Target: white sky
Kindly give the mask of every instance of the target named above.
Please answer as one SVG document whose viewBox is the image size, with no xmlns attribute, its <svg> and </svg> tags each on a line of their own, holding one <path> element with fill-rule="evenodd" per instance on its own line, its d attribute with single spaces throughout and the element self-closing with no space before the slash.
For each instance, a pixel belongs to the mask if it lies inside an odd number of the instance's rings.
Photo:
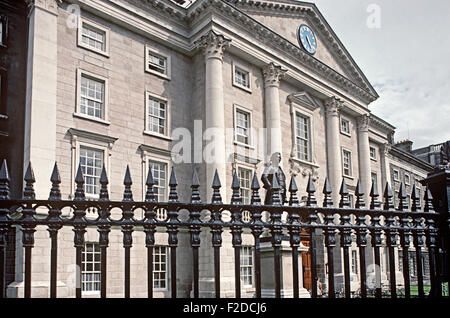
<svg viewBox="0 0 450 318">
<path fill-rule="evenodd" d="M 380 95 L 380 99 L 370 105 L 372 112 L 397 127 L 396 134 L 396 141 L 408 138 L 414 142 L 413 148 L 425 146 L 450 140 L 450 0 L 371 0 L 314 0 L 314 2 L 364 73 Z M 381 10 L 381 23 L 379 29 L 367 27 L 367 20 L 370 14 L 367 10 L 370 4 L 377 4 Z"/>
</svg>

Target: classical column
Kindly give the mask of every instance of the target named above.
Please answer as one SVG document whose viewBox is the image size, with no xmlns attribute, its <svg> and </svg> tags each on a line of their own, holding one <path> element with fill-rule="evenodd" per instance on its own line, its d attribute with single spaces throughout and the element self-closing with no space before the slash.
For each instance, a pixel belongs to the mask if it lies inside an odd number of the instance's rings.
<svg viewBox="0 0 450 318">
<path fill-rule="evenodd" d="M 363 190 L 365 194 L 364 199 L 368 207 L 370 203 L 371 177 L 370 149 L 369 142 L 369 131 L 370 115 L 366 114 L 361 116 L 357 120 L 357 126 L 359 162 L 359 177 Z"/>
<path fill-rule="evenodd" d="M 281 126 L 280 103 L 279 88 L 281 79 L 287 71 L 280 66 L 270 63 L 263 68 L 264 81 L 265 85 L 265 110 L 267 134 L 267 142 L 266 163 L 273 153 L 278 152 L 283 155 L 282 150 L 282 137 Z"/>
<path fill-rule="evenodd" d="M 27 66 L 27 76 L 24 149 L 24 172 L 28 165 L 28 161 L 32 163 L 36 180 L 35 187 L 37 199 L 47 199 L 49 190 L 48 185 L 56 157 L 56 124 L 57 88 L 57 29 L 58 1 L 52 0 L 39 1 L 29 0 L 29 24 Z"/>
<path fill-rule="evenodd" d="M 326 123 L 327 164 L 329 181 L 333 191 L 332 197 L 334 206 L 338 206 L 339 200 L 339 192 L 343 177 L 342 170 L 341 148 L 340 141 L 339 115 L 339 111 L 343 104 L 343 102 L 336 97 L 332 97 L 325 101 Z"/>
<path fill-rule="evenodd" d="M 221 193 L 223 200 L 227 202 L 226 179 L 226 163 L 225 132 L 223 85 L 222 67 L 223 69 L 223 55 L 224 51 L 229 45 L 231 40 L 227 39 L 222 35 L 217 34 L 213 31 L 209 31 L 206 35 L 202 36 L 200 40 L 196 42 L 197 46 L 203 50 L 205 57 L 206 68 L 205 81 L 205 88 L 206 118 L 205 129 L 208 130 L 206 138 L 211 138 L 211 141 L 207 141 L 207 148 L 205 148 L 205 154 L 211 153 L 213 156 L 205 157 L 206 163 L 207 190 L 207 201 L 211 200 L 212 194 L 211 186 L 216 169 L 220 178 L 222 186 Z"/>
</svg>

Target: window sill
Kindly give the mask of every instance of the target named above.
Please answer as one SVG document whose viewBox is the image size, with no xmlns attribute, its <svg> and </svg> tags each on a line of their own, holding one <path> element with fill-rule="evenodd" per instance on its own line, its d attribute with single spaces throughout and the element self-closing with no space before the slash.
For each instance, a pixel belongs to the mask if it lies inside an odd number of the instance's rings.
<svg viewBox="0 0 450 318">
<path fill-rule="evenodd" d="M 159 73 L 161 72 L 154 71 L 150 69 L 146 68 L 145 70 L 146 72 L 159 77 L 166 80 L 170 81 L 171 80 L 170 76 L 169 76 L 165 74 Z"/>
<path fill-rule="evenodd" d="M 343 175 L 343 177 L 347 179 L 353 180 L 356 179 L 352 176 L 347 175 Z"/>
<path fill-rule="evenodd" d="M 254 150 L 255 150 L 255 147 L 251 145 L 243 143 L 236 141 L 234 141 L 234 145 L 236 145 L 247 149 Z"/>
<path fill-rule="evenodd" d="M 375 158 L 370 157 L 372 158 L 369 159 L 375 162 L 377 162 L 377 159 Z"/>
<path fill-rule="evenodd" d="M 82 43 L 78 43 L 78 47 L 82 48 L 95 53 L 103 56 L 109 58 L 109 52 L 102 51 L 91 47 Z"/>
<path fill-rule="evenodd" d="M 169 136 L 164 135 L 160 134 L 145 130 L 143 133 L 144 134 L 149 136 L 158 138 L 169 141 L 173 141 L 173 139 Z"/>
<path fill-rule="evenodd" d="M 341 134 L 351 138 L 352 137 L 351 134 L 343 131 L 340 131 Z"/>
<path fill-rule="evenodd" d="M 99 123 L 104 125 L 108 125 L 112 124 L 108 121 L 94 117 L 93 117 L 78 113 L 74 113 L 73 116 L 74 117 L 82 119 L 88 120 Z"/>
<path fill-rule="evenodd" d="M 307 161 L 305 161 L 295 157 L 291 157 L 290 159 L 295 162 L 301 164 L 316 168 L 320 168 L 320 166 L 314 163 Z"/>
<path fill-rule="evenodd" d="M 233 81 L 233 86 L 235 87 L 243 90 L 246 91 L 246 92 L 251 94 L 252 92 L 252 90 L 248 87 L 240 85 L 234 82 Z"/>
</svg>

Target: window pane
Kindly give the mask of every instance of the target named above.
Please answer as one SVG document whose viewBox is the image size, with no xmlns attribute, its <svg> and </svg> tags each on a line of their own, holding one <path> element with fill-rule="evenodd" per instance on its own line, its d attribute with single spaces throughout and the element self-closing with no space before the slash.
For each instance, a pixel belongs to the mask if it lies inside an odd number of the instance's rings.
<svg viewBox="0 0 450 318">
<path fill-rule="evenodd" d="M 152 97 L 149 97 L 148 104 L 148 125 L 147 130 L 157 133 L 165 135 L 166 133 L 166 108 L 167 106 L 165 102 L 156 99 Z"/>
<path fill-rule="evenodd" d="M 86 194 L 91 194 L 95 195 L 99 194 L 100 182 L 100 178 L 101 172 L 103 165 L 103 158 L 104 156 L 103 151 L 85 147 L 80 147 L 80 163 L 84 177 L 85 183 L 85 190 Z"/>
<path fill-rule="evenodd" d="M 302 160 L 309 161 L 311 160 L 310 151 L 311 138 L 310 125 L 310 119 L 297 113 L 296 116 L 296 127 L 297 157 Z"/>
<path fill-rule="evenodd" d="M 82 76 L 81 79 L 80 109 L 79 112 L 86 115 L 95 117 L 103 119 L 104 95 L 105 84 L 106 83 Z"/>
</svg>

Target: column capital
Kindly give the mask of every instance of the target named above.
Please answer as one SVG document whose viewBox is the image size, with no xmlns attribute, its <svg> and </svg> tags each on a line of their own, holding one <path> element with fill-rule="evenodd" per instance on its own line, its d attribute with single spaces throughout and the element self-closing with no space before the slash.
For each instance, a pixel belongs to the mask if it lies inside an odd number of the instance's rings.
<svg viewBox="0 0 450 318">
<path fill-rule="evenodd" d="M 230 44 L 231 40 L 224 37 L 223 35 L 215 33 L 212 29 L 207 34 L 202 36 L 199 40 L 195 41 L 195 46 L 203 51 L 206 59 L 215 58 L 222 60 L 224 51 Z"/>
<path fill-rule="evenodd" d="M 284 76 L 287 71 L 287 70 L 278 65 L 276 65 L 272 62 L 267 65 L 263 67 L 263 74 L 266 88 L 268 86 L 279 86 L 280 81 Z"/>
<path fill-rule="evenodd" d="M 357 118 L 357 125 L 358 131 L 364 132 L 368 132 L 369 128 L 370 120 L 370 116 L 369 114 L 365 114 L 360 116 Z"/>
<path fill-rule="evenodd" d="M 343 106 L 344 102 L 338 98 L 334 96 L 327 99 L 324 104 L 327 117 L 328 116 L 339 116 L 339 113 Z"/>
<path fill-rule="evenodd" d="M 62 4 L 62 0 L 25 0 L 27 5 L 28 5 L 28 12 L 30 12 L 36 7 L 43 9 L 49 12 L 57 15 L 58 13 L 58 4 Z"/>
<path fill-rule="evenodd" d="M 379 148 L 381 153 L 381 155 L 382 153 L 385 158 L 388 155 L 391 148 L 391 145 L 387 144 L 389 143 L 384 143 L 383 145 L 382 143 L 380 147 Z"/>
</svg>

